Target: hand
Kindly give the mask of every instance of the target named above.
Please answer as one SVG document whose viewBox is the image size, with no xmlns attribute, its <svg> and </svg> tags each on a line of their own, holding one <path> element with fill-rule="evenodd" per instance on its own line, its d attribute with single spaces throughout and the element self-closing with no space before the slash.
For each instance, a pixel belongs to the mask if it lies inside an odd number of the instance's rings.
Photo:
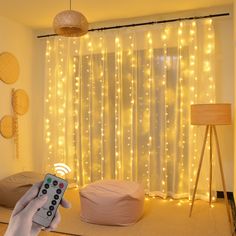
<svg viewBox="0 0 236 236">
<path fill-rule="evenodd" d="M 8 227 L 5 236 L 34 236 L 38 235 L 41 230 L 45 228 L 33 222 L 33 217 L 36 212 L 40 208 L 46 203 L 47 199 L 47 194 L 40 197 L 36 197 L 42 184 L 42 181 L 32 186 L 25 194 L 17 203 L 12 213 Z M 57 211 L 55 216 L 49 227 L 44 230 L 50 231 L 56 229 L 61 219 L 59 211 Z M 61 205 L 65 208 L 70 208 L 70 203 L 63 199 L 62 198 Z"/>
</svg>

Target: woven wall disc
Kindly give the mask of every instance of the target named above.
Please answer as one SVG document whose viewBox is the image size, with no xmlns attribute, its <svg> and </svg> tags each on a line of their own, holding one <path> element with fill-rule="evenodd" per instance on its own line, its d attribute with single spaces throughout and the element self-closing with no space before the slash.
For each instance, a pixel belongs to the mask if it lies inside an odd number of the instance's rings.
<svg viewBox="0 0 236 236">
<path fill-rule="evenodd" d="M 14 55 L 10 53 L 6 52 L 4 52 L 0 54 L 0 80 L 7 84 L 12 84 L 17 81 L 17 80 L 19 77 L 19 72 L 20 70 L 18 61 Z"/>
<path fill-rule="evenodd" d="M 0 122 L 0 132 L 3 137 L 9 139 L 13 137 L 14 135 L 14 120 L 13 116 L 7 115 L 3 117 Z"/>
<path fill-rule="evenodd" d="M 27 94 L 24 90 L 20 89 L 16 89 L 18 90 L 14 90 L 12 96 L 12 106 L 15 113 L 19 115 L 23 115 L 28 111 L 29 107 L 29 99 Z"/>
</svg>

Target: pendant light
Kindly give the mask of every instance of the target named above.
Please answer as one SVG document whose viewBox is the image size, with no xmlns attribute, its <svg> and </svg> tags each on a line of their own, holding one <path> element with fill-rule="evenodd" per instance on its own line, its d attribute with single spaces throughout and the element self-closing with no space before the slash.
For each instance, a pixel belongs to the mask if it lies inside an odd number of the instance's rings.
<svg viewBox="0 0 236 236">
<path fill-rule="evenodd" d="M 56 34 L 58 35 L 70 37 L 79 37 L 87 33 L 88 31 L 88 23 L 86 17 L 81 13 L 77 11 L 71 10 L 71 0 L 70 1 L 70 9 L 61 12 L 56 15 L 53 21 L 53 27 Z"/>
</svg>

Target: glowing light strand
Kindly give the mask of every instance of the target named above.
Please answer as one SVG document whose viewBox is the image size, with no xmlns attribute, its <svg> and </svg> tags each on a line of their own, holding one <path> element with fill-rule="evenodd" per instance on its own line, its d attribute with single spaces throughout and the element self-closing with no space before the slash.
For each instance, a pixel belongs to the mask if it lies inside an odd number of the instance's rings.
<svg viewBox="0 0 236 236">
<path fill-rule="evenodd" d="M 45 131 L 45 140 L 47 147 L 47 167 L 48 171 L 51 171 L 53 167 L 52 168 L 50 160 L 51 161 L 53 157 L 53 147 L 51 137 L 52 133 L 51 132 L 51 122 L 52 110 L 49 108 L 51 108 L 52 90 L 52 74 L 51 59 L 52 55 L 51 54 L 52 50 L 52 46 L 49 40 L 47 40 L 46 45 L 46 53 L 45 57 L 46 61 L 46 69 L 48 77 L 47 82 L 48 80 L 47 93 L 45 101 L 46 105 L 44 106 L 46 107 L 45 114 L 46 112 L 44 123 Z"/>
<path fill-rule="evenodd" d="M 178 43 L 179 63 L 179 107 L 180 105 L 179 112 L 179 172 L 180 170 L 179 179 L 179 185 L 180 189 L 183 185 L 184 171 L 184 166 L 183 162 L 184 158 L 185 140 L 185 123 L 184 112 L 185 114 L 184 105 L 184 98 L 185 100 L 184 93 L 184 83 L 183 79 L 184 75 L 183 73 L 185 64 L 183 58 L 183 50 L 185 39 L 184 41 L 183 34 L 184 27 L 183 26 L 183 22 L 179 22 L 178 35 Z"/>
<path fill-rule="evenodd" d="M 205 75 L 208 80 L 208 86 L 206 95 L 208 103 L 214 103 L 215 101 L 215 86 L 213 70 L 214 54 L 214 34 L 212 22 L 212 19 L 209 19 L 205 21 L 206 27 L 205 25 L 207 32 L 205 42 L 204 56 L 206 59 L 204 62 L 204 69 Z M 211 197 L 211 201 L 215 199 L 214 193 L 213 195 L 208 190 L 207 195 L 207 197 Z M 207 145 L 209 151 L 210 149 L 210 137 L 209 139 L 210 134 L 208 132 L 208 140 Z M 213 162 L 212 165 L 215 166 L 215 162 L 214 153 L 212 153 Z M 206 179 L 209 187 L 210 178 L 208 177 Z"/>
<path fill-rule="evenodd" d="M 115 39 L 116 46 L 115 61 L 115 88 L 115 158 L 115 177 L 116 179 L 120 179 L 122 177 L 120 172 L 121 172 L 121 122 L 121 84 L 122 64 L 122 51 L 120 39 L 118 36 Z"/>
<path fill-rule="evenodd" d="M 92 117 L 92 112 L 93 106 L 92 108 L 93 96 L 93 85 L 94 79 L 93 60 L 93 46 L 91 40 L 88 44 L 89 58 L 89 77 L 88 88 L 89 86 L 88 95 L 88 101 L 89 105 L 88 116 L 88 137 L 89 141 L 88 146 L 88 167 L 89 171 L 88 182 L 90 183 L 92 179 L 91 179 L 93 175 L 92 164 Z"/>
<path fill-rule="evenodd" d="M 101 84 L 101 99 L 100 124 L 101 122 L 100 138 L 101 152 L 100 150 L 101 160 L 101 169 L 100 178 L 103 179 L 104 179 L 104 169 L 105 161 L 104 142 L 104 138 L 105 134 L 104 132 L 105 126 L 104 121 L 105 123 L 104 115 L 105 117 L 105 57 L 104 42 L 104 38 L 102 37 L 99 39 L 102 41 L 101 46 L 101 71 L 100 76 L 101 76 L 100 80 Z"/>
<path fill-rule="evenodd" d="M 148 86 L 147 99 L 148 105 L 147 109 L 148 117 L 148 124 L 149 128 L 147 145 L 148 149 L 147 162 L 147 172 L 146 170 L 147 176 L 147 190 L 150 191 L 150 180 L 151 176 L 150 169 L 150 162 L 152 155 L 152 141 L 153 143 L 152 136 L 152 129 L 151 125 L 152 121 L 152 116 L 151 112 L 152 108 L 152 93 L 153 75 L 153 45 L 152 35 L 150 31 L 147 36 L 148 42 Z"/>
<path fill-rule="evenodd" d="M 197 69 L 197 62 L 196 60 L 198 52 L 197 41 L 197 32 L 196 21 L 192 21 L 190 25 L 189 36 L 191 48 L 191 54 L 189 57 L 189 70 L 190 90 L 190 105 L 197 103 L 198 103 L 198 96 L 197 91 L 198 77 L 196 67 Z M 190 131 L 189 136 L 192 141 L 190 145 L 191 145 L 191 149 L 190 147 L 191 153 L 189 153 L 190 158 L 191 156 L 190 171 L 189 195 L 189 199 L 191 198 L 193 189 L 194 189 L 194 183 L 196 175 L 196 160 L 198 155 L 197 134 L 197 127 L 190 124 Z"/>
<path fill-rule="evenodd" d="M 75 171 L 74 169 L 75 175 L 75 181 L 77 185 L 81 185 L 83 180 L 83 179 L 80 173 L 81 173 L 81 119 L 80 121 L 81 113 L 81 103 L 80 99 L 81 95 L 80 93 L 81 89 L 81 69 L 80 71 L 81 65 L 81 60 L 80 60 L 78 47 L 80 47 L 80 41 L 78 40 L 73 40 L 73 77 L 75 82 L 74 85 L 74 120 L 75 122 L 74 127 L 75 131 L 74 138 L 75 154 L 74 161 Z"/>
<path fill-rule="evenodd" d="M 129 88 L 130 106 L 130 129 L 127 131 L 129 132 L 128 136 L 128 140 L 127 144 L 129 148 L 130 156 L 130 172 L 128 176 L 125 178 L 128 180 L 132 180 L 134 179 L 134 175 L 133 171 L 134 167 L 134 123 L 135 113 L 134 115 L 135 100 L 135 77 L 136 65 L 134 48 L 135 46 L 135 36 L 134 34 L 129 36 L 130 44 L 130 46 L 128 52 L 129 59 L 130 63 L 131 73 L 130 84 Z"/>
<path fill-rule="evenodd" d="M 58 119 L 58 128 L 57 133 L 58 131 L 57 140 L 57 153 L 58 157 L 62 163 L 65 162 L 65 149 L 66 151 L 65 144 L 65 127 L 66 123 L 65 112 L 66 103 L 65 98 L 66 100 L 65 91 L 65 84 L 66 82 L 65 77 L 66 75 L 64 69 L 64 62 L 65 46 L 63 40 L 59 37 L 58 43 L 59 57 L 57 62 L 59 66 L 58 74 L 56 82 L 57 95 L 56 98 L 56 106 L 57 110 L 56 112 Z"/>
<path fill-rule="evenodd" d="M 165 27 L 162 34 L 163 48 L 163 68 L 162 83 L 164 94 L 164 111 L 165 115 L 164 128 L 165 135 L 164 146 L 164 155 L 163 159 L 162 159 L 164 163 L 162 165 L 162 193 L 164 194 L 163 197 L 166 197 L 167 195 L 167 176 L 168 178 L 167 171 L 167 162 L 169 157 L 168 150 L 168 106 L 168 102 L 167 83 L 167 58 L 167 45 L 168 33 L 169 31 L 167 27 Z"/>
</svg>

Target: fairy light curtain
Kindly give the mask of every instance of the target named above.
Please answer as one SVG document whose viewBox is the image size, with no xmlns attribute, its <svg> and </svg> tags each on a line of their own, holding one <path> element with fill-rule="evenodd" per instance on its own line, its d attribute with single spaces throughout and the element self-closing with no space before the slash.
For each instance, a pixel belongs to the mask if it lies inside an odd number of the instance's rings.
<svg viewBox="0 0 236 236">
<path fill-rule="evenodd" d="M 61 162 L 65 163 L 71 167 L 72 173 L 66 177 L 72 179 L 81 186 L 101 179 L 110 178 L 137 181 L 142 183 L 148 193 L 164 197 L 171 196 L 178 198 L 191 196 L 195 181 L 203 134 L 200 127 L 190 126 L 190 104 L 197 103 L 212 103 L 215 99 L 214 64 L 214 31 L 212 19 L 208 20 L 187 21 L 90 33 L 80 38 L 69 38 L 57 37 L 47 40 L 46 57 L 45 114 L 45 167 L 48 171 L 52 171 L 54 163 Z M 208 181 L 208 163 L 204 163 L 199 186 L 199 197 L 207 197 Z"/>
</svg>

